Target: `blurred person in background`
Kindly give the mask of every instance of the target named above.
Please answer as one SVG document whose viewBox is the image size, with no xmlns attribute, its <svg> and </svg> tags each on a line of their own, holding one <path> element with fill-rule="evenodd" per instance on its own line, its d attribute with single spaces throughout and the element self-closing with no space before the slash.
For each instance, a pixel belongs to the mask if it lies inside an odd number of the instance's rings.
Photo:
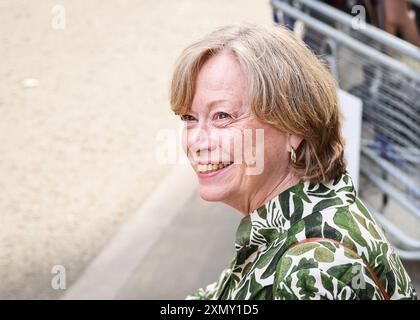
<svg viewBox="0 0 420 320">
<path fill-rule="evenodd" d="M 353 10 L 354 6 L 362 6 L 366 8 L 366 23 L 368 23 L 377 26 L 377 16 L 376 12 L 377 10 L 378 0 L 320 0 L 323 2 L 340 10 L 345 12 L 350 15 L 354 14 Z"/>
<path fill-rule="evenodd" d="M 376 13 L 377 7 L 377 0 L 319 0 L 322 2 L 329 5 L 334 7 L 349 14 L 352 14 L 352 10 L 354 6 L 359 5 L 365 6 L 367 10 L 366 13 L 366 22 L 377 26 L 377 17 Z M 284 26 L 290 30 L 293 30 L 296 19 L 295 19 L 283 14 L 281 11 L 273 10 L 273 19 L 275 23 L 279 24 Z M 288 0 L 280 0 L 291 5 L 297 6 L 298 1 Z"/>
<path fill-rule="evenodd" d="M 420 8 L 415 2 L 411 3 L 406 0 L 321 0 L 321 1 L 349 14 L 352 15 L 354 6 L 359 5 L 366 7 L 366 22 L 382 29 L 393 35 L 395 35 L 417 46 L 420 46 Z"/>
<path fill-rule="evenodd" d="M 296 19 L 282 13 L 282 12 L 275 9 L 273 11 L 273 19 L 276 24 L 279 24 L 287 28 L 287 29 L 292 30 L 294 29 L 294 25 L 296 21 Z M 280 0 L 289 4 L 293 4 L 293 1 L 291 0 Z"/>
<path fill-rule="evenodd" d="M 366 8 L 365 14 L 366 22 L 372 25 L 382 29 L 411 43 L 420 47 L 420 7 L 415 3 L 409 3 L 405 0 L 320 0 L 320 1 L 344 12 L 350 15 L 354 15 L 353 8 L 356 6 L 362 6 Z M 288 29 L 293 30 L 294 24 L 296 20 L 275 10 L 274 9 L 273 14 L 274 22 L 287 27 Z M 282 0 L 296 6 L 297 2 L 290 0 Z"/>
<path fill-rule="evenodd" d="M 415 290 L 398 256 L 378 225 L 357 195 L 344 161 L 344 142 L 341 136 L 341 119 L 334 80 L 326 67 L 294 34 L 284 28 L 242 24 L 223 27 L 206 36 L 185 49 L 177 61 L 172 80 L 170 101 L 172 110 L 184 123 L 183 148 L 198 178 L 200 195 L 205 201 L 220 201 L 236 209 L 244 215 L 237 229 L 234 258 L 217 281 L 186 297 L 193 299 L 416 299 Z M 242 156 L 251 152 L 254 157 L 262 150 L 263 169 L 255 174 L 249 172 L 259 161 L 243 161 Z M 246 130 L 252 130 L 252 146 L 237 143 L 238 134 L 243 142 Z M 257 130 L 263 130 L 263 141 L 258 140 Z"/>
<path fill-rule="evenodd" d="M 420 47 L 420 35 L 417 22 L 419 18 L 415 15 L 420 13 L 417 6 L 415 10 L 411 10 L 406 0 L 384 0 L 383 4 L 384 18 L 384 25 L 383 29 L 391 34 L 396 35 L 409 42 L 415 45 Z"/>
</svg>

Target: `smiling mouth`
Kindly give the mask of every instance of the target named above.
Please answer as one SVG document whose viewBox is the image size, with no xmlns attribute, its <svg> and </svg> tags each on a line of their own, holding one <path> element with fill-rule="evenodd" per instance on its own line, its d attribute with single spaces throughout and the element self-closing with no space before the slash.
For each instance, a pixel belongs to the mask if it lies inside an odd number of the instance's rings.
<svg viewBox="0 0 420 320">
<path fill-rule="evenodd" d="M 225 168 L 234 163 L 232 162 L 228 163 L 224 163 L 212 164 L 198 164 L 197 169 L 198 172 L 201 173 L 209 173 L 216 172 Z"/>
</svg>

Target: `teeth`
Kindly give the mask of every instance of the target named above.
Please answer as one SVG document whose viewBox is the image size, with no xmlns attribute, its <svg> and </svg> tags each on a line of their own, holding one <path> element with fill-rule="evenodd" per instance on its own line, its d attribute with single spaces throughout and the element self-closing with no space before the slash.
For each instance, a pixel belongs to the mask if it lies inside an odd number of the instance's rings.
<svg viewBox="0 0 420 320">
<path fill-rule="evenodd" d="M 198 164 L 197 169 L 200 172 L 207 172 L 214 171 L 222 169 L 227 166 L 231 164 L 232 163 L 221 163 L 217 164 Z"/>
</svg>

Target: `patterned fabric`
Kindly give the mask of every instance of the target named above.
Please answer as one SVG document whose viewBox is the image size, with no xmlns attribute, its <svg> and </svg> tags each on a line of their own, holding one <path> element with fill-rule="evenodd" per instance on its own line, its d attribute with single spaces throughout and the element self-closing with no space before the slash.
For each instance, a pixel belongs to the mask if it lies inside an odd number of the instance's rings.
<svg viewBox="0 0 420 320">
<path fill-rule="evenodd" d="M 300 183 L 281 193 L 241 220 L 236 235 L 235 256 L 229 265 L 222 273 L 218 281 L 198 290 L 186 299 L 381 299 L 385 299 L 379 287 L 382 285 L 390 299 L 416 299 L 416 292 L 401 262 L 380 228 L 357 196 L 350 175 L 346 172 L 327 184 Z M 310 238 L 324 238 L 337 241 L 312 241 L 305 243 L 300 242 Z"/>
</svg>

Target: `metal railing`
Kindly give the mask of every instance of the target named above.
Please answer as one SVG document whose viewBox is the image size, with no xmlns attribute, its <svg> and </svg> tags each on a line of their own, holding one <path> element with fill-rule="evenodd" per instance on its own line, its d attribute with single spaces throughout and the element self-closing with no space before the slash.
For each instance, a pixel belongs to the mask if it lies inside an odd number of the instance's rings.
<svg viewBox="0 0 420 320">
<path fill-rule="evenodd" d="M 315 0 L 272 0 L 271 4 L 275 12 L 279 11 L 284 15 L 297 21 L 304 26 L 303 39 L 314 52 L 327 62 L 332 73 L 342 89 L 360 98 L 363 102 L 363 114 L 361 160 L 360 171 L 363 177 L 382 192 L 383 209 L 387 206 L 389 199 L 397 203 L 409 214 L 420 222 L 420 49 L 369 24 L 357 29 L 352 28 L 353 17 L 330 6 Z M 411 238 L 382 214 L 372 208 L 369 208 L 377 220 L 392 238 L 402 259 L 420 260 L 420 240 Z"/>
<path fill-rule="evenodd" d="M 420 60 L 420 49 L 417 47 L 382 30 L 368 24 L 363 26 L 365 27 L 355 30 L 351 29 L 353 36 L 357 38 L 363 35 L 381 44 L 386 48 L 391 48 L 399 53 L 407 56 L 415 60 Z M 328 18 L 336 24 L 334 25 L 340 24 L 349 28 L 352 28 L 353 21 L 354 17 L 351 16 L 317 0 L 300 0 L 299 2 L 302 6 L 303 11 L 307 8 Z"/>
</svg>

